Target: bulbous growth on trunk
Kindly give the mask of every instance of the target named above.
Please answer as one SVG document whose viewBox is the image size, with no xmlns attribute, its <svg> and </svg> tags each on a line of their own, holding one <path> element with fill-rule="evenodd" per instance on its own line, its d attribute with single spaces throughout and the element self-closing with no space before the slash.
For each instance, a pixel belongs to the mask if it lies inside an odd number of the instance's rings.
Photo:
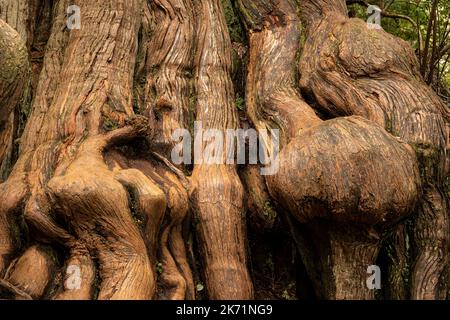
<svg viewBox="0 0 450 320">
<path fill-rule="evenodd" d="M 299 49 L 299 24 L 293 4 L 289 1 L 262 1 L 255 5 L 249 1 L 242 1 L 240 6 L 250 31 L 250 56 L 247 91 L 249 113 L 257 128 L 274 127 L 280 128 L 283 134 L 282 144 L 283 148 L 278 158 L 280 170 L 274 175 L 266 178 L 269 190 L 278 204 L 286 209 L 304 228 L 302 241 L 298 238 L 300 250 L 307 262 L 306 267 L 316 287 L 316 293 L 319 297 L 340 299 L 353 298 L 372 298 L 374 293 L 365 286 L 365 275 L 368 266 L 374 264 L 380 244 L 381 233 L 391 224 L 395 223 L 412 212 L 420 192 L 419 173 L 414 153 L 410 147 L 400 142 L 375 123 L 357 117 L 339 118 L 323 122 L 302 99 L 295 85 L 295 54 Z"/>
</svg>

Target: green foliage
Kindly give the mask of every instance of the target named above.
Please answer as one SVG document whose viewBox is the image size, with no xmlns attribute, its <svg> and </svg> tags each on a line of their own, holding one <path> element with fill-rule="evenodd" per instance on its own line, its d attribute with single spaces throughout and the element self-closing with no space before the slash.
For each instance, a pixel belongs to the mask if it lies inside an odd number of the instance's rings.
<svg viewBox="0 0 450 320">
<path fill-rule="evenodd" d="M 297 299 L 295 295 L 295 290 L 296 283 L 294 282 L 290 282 L 287 287 L 283 292 L 281 296 L 284 300 L 297 300 Z"/>
<path fill-rule="evenodd" d="M 270 201 L 266 201 L 264 204 L 264 213 L 263 211 L 264 216 L 265 216 L 271 220 L 275 220 L 276 216 L 277 218 L 277 213 L 275 209 L 273 207 Z"/>
<path fill-rule="evenodd" d="M 395 0 L 391 1 L 383 0 L 371 0 L 366 2 L 377 6 L 389 12 L 410 17 L 419 25 L 422 35 L 425 36 L 429 18 L 431 2 L 430 0 Z M 411 22 L 404 19 L 382 17 L 381 22 L 383 29 L 388 32 L 405 40 L 410 42 L 414 49 L 417 49 L 418 45 L 417 31 Z M 450 9 L 450 0 L 440 0 L 438 3 L 438 10 L 442 13 L 447 12 L 447 19 L 445 19 L 439 23 L 438 27 L 444 31 Z M 367 21 L 368 16 L 366 8 L 357 4 L 353 4 L 348 6 L 350 12 L 357 17 Z"/>
<path fill-rule="evenodd" d="M 225 15 L 226 20 L 229 31 L 230 37 L 232 42 L 240 42 L 240 43 L 244 42 L 245 38 L 245 33 L 240 22 L 239 16 L 236 13 L 230 0 L 222 0 L 222 4 L 224 9 Z"/>
</svg>

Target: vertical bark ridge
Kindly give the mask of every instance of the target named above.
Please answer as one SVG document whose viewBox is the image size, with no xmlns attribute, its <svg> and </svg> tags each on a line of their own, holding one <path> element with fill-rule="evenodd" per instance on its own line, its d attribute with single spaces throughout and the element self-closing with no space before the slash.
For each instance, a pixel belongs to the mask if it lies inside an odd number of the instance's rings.
<svg viewBox="0 0 450 320">
<path fill-rule="evenodd" d="M 298 135 L 299 131 L 315 125 L 322 121 L 315 113 L 313 109 L 304 102 L 299 93 L 295 81 L 295 71 L 291 62 L 295 60 L 300 44 L 300 22 L 293 2 L 283 1 L 276 5 L 273 1 L 260 1 L 256 2 L 240 1 L 240 7 L 249 30 L 250 53 L 246 92 L 247 104 L 247 113 L 257 129 L 269 129 L 273 127 L 278 128 L 282 131 L 283 141 L 283 146 L 294 137 Z"/>
<path fill-rule="evenodd" d="M 243 202 L 244 191 L 234 165 L 225 165 L 226 150 L 224 150 L 222 164 L 199 164 L 195 166 L 192 176 L 192 199 L 195 217 L 198 221 L 197 226 L 197 236 L 199 240 L 206 283 L 207 292 L 210 299 L 249 299 L 253 297 L 253 288 L 246 264 L 245 239 L 245 222 Z M 232 65 L 231 60 L 231 44 L 221 3 L 217 0 L 209 1 L 199 1 L 197 8 L 199 13 L 198 20 L 196 66 L 196 87 L 197 93 L 196 120 L 200 122 L 204 129 L 217 129 L 223 132 L 227 129 L 237 129 L 238 121 L 233 84 L 231 78 Z"/>
<path fill-rule="evenodd" d="M 168 206 L 157 241 L 157 252 L 150 253 L 160 262 L 162 271 L 158 278 L 158 287 L 157 298 L 164 299 L 195 299 L 193 278 L 187 258 L 184 236 L 185 228 L 185 221 L 189 216 L 186 194 L 189 184 L 183 182 L 187 178 L 177 169 L 180 176 L 176 178 L 167 164 L 174 142 L 171 137 L 175 129 L 189 128 L 193 114 L 192 106 L 194 83 L 193 77 L 195 36 L 194 31 L 195 20 L 191 1 L 170 0 L 153 2 L 146 8 L 142 33 L 142 42 L 143 50 L 136 74 L 137 90 L 137 106 L 138 112 L 148 117 L 150 126 L 149 138 L 152 150 L 158 150 L 158 155 L 149 154 L 145 156 L 161 160 L 159 165 L 148 166 L 141 162 L 131 165 L 145 171 L 145 174 L 155 180 L 165 193 L 168 202 Z M 155 175 L 151 170 L 161 172 Z"/>
<path fill-rule="evenodd" d="M 286 209 L 307 236 L 296 237 L 308 273 L 314 283 L 317 296 L 329 299 L 366 299 L 374 297 L 373 292 L 365 286 L 364 276 L 368 266 L 375 263 L 382 231 L 412 210 L 418 195 L 418 172 L 412 150 L 399 142 L 378 126 L 359 117 L 351 117 L 322 121 L 303 100 L 295 83 L 295 73 L 296 53 L 299 48 L 300 28 L 294 3 L 288 0 L 280 1 L 261 1 L 255 2 L 242 0 L 240 7 L 249 27 L 250 53 L 247 87 L 247 99 L 249 114 L 259 128 L 278 126 L 284 131 L 285 135 L 279 159 L 279 171 L 266 179 L 269 191 L 279 205 Z"/>
</svg>

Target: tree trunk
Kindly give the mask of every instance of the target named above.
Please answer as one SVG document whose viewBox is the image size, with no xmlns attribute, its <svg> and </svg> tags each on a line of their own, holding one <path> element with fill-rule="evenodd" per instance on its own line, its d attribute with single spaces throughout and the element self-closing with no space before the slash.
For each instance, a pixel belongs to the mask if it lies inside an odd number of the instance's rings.
<svg viewBox="0 0 450 320">
<path fill-rule="evenodd" d="M 19 122 L 18 118 L 21 111 L 21 107 L 25 104 L 27 97 L 28 83 L 27 83 L 30 73 L 30 68 L 28 60 L 27 49 L 22 37 L 6 22 L 0 18 L 0 62 L 3 67 L 0 76 L 0 142 L 0 182 L 5 180 L 10 171 L 16 149 L 15 139 L 17 138 L 17 133 Z"/>
<path fill-rule="evenodd" d="M 193 299 L 203 298 L 203 282 L 209 299 L 248 299 L 263 296 L 253 288 L 264 289 L 265 283 L 254 284 L 255 276 L 249 263 L 252 253 L 263 252 L 265 244 L 248 245 L 250 232 L 271 233 L 276 226 L 288 229 L 301 257 L 297 286 L 313 284 L 315 296 L 324 299 L 374 299 L 374 291 L 366 287 L 367 267 L 376 264 L 380 251 L 385 254 L 386 242 L 393 246 L 386 292 L 387 298 L 444 299 L 449 240 L 448 199 L 443 186 L 447 177 L 448 110 L 420 76 L 418 64 L 410 48 L 404 42 L 380 30 L 371 30 L 360 20 L 348 18 L 344 1 L 340 0 L 238 0 L 226 8 L 220 0 L 93 0 L 17 1 L 7 0 L 0 2 L 0 266 L 0 298 L 23 299 Z M 206 158 L 180 164 L 171 158 L 178 142 L 172 139 L 177 128 L 193 133 L 192 143 L 201 156 L 211 141 L 201 135 L 201 130 L 215 129 L 223 132 L 244 127 L 245 116 L 259 133 L 262 144 L 270 149 L 279 143 L 278 170 L 270 176 L 259 175 L 260 166 L 227 164 L 227 148 L 212 165 Z M 227 19 L 233 6 L 247 33 L 241 37 L 250 51 L 238 71 L 246 75 L 245 88 L 245 112 L 240 110 L 235 93 L 244 91 L 233 82 L 234 61 Z M 66 24 L 68 5 L 80 6 L 81 28 L 70 30 Z M 280 139 L 262 134 L 268 129 L 280 129 Z M 306 30 L 303 47 L 301 30 Z M 400 260 L 401 270 L 393 264 Z"/>
</svg>

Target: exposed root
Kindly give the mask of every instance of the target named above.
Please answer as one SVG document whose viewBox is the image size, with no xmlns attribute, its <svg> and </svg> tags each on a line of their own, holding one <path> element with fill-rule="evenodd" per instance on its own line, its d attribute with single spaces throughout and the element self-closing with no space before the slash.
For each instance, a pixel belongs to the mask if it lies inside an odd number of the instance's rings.
<svg viewBox="0 0 450 320">
<path fill-rule="evenodd" d="M 115 177 L 121 180 L 135 196 L 132 197 L 136 204 L 135 210 L 139 217 L 143 217 L 142 223 L 143 227 L 142 231 L 147 244 L 152 265 L 159 263 L 158 288 L 156 298 L 171 299 L 195 299 L 193 277 L 188 263 L 184 237 L 181 235 L 188 212 L 188 202 L 186 186 L 172 171 L 173 168 L 168 168 L 165 162 L 160 163 L 161 159 L 153 163 L 138 159 L 129 159 L 118 152 L 112 152 L 107 155 L 111 162 L 110 166 L 119 170 Z M 185 183 L 186 178 L 182 177 Z"/>
<path fill-rule="evenodd" d="M 7 182 L 0 184 L 0 277 L 3 275 L 10 259 L 12 254 L 20 247 L 20 232 L 11 232 L 15 230 L 18 231 L 18 226 L 15 218 L 17 217 L 23 206 L 23 202 L 26 200 L 28 189 L 24 181 L 26 177 L 22 176 L 15 179 L 11 179 Z"/>
</svg>

